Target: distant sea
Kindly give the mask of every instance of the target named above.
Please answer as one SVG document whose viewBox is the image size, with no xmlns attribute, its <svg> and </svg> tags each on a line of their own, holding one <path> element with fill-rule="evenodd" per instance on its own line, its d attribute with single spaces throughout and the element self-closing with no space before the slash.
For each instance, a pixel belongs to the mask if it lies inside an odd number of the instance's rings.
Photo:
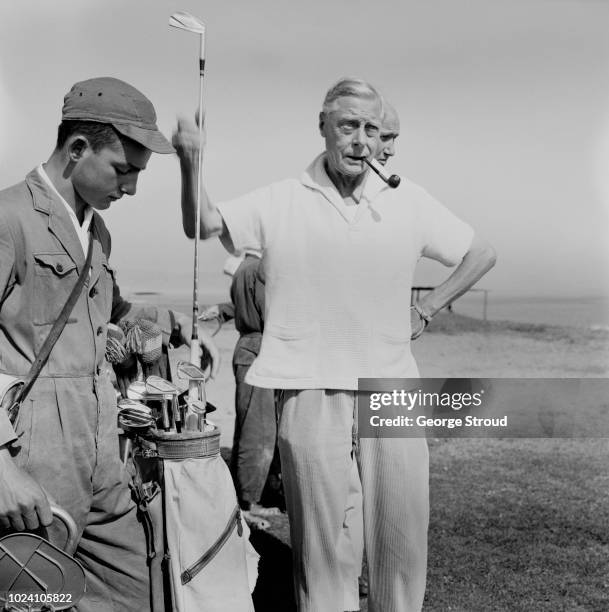
<svg viewBox="0 0 609 612">
<path fill-rule="evenodd" d="M 519 322 L 599 329 L 609 329 L 609 297 L 510 297 L 494 295 L 489 291 L 486 317 L 490 320 L 506 320 Z M 192 295 L 182 293 L 178 294 L 149 292 L 139 292 L 126 296 L 131 300 L 169 307 L 190 314 L 192 307 Z M 457 313 L 478 318 L 483 318 L 483 293 L 473 292 L 459 298 L 453 305 L 453 310 Z M 215 293 L 201 293 L 199 300 L 201 306 L 229 300 L 228 293 L 217 292 Z"/>
<path fill-rule="evenodd" d="M 490 291 L 488 295 L 487 316 L 488 320 L 507 320 L 519 322 L 599 329 L 609 329 L 609 297 L 515 297 L 497 296 Z M 479 318 L 483 317 L 483 292 L 472 292 L 458 299 L 453 306 L 454 311 L 461 314 Z"/>
</svg>

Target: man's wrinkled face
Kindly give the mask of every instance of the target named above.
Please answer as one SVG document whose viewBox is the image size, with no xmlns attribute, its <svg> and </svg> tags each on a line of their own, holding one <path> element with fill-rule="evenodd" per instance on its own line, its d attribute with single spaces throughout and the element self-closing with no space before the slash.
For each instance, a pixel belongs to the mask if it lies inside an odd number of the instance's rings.
<svg viewBox="0 0 609 612">
<path fill-rule="evenodd" d="M 71 176 L 72 186 L 82 200 L 96 210 L 105 210 L 115 201 L 121 198 L 124 194 L 135 195 L 139 174 L 146 166 L 151 155 L 150 150 L 128 139 L 118 139 L 114 144 L 105 146 L 95 152 L 88 144 L 75 164 Z"/>
<path fill-rule="evenodd" d="M 380 100 L 350 96 L 346 96 L 336 99 L 328 113 L 321 112 L 320 117 L 320 132 L 325 139 L 327 159 L 329 170 L 347 177 L 355 177 L 365 172 L 367 167 L 364 160 L 375 156 L 378 150 L 382 108 Z"/>
<path fill-rule="evenodd" d="M 395 154 L 395 142 L 399 135 L 400 131 L 400 125 L 398 116 L 393 109 L 387 108 L 381 124 L 380 139 L 380 149 L 377 155 L 377 160 L 383 165 L 387 164 L 388 159 Z"/>
</svg>

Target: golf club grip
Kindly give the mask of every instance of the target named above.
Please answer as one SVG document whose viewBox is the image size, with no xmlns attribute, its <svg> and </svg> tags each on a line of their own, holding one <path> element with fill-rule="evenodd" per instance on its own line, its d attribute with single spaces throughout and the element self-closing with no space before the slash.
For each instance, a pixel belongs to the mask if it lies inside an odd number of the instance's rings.
<svg viewBox="0 0 609 612">
<path fill-rule="evenodd" d="M 70 555 L 75 551 L 78 543 L 78 533 L 77 526 L 73 518 L 67 511 L 60 507 L 55 505 L 50 505 L 51 511 L 55 519 L 59 520 L 65 526 L 67 533 L 67 539 L 63 548 L 64 552 Z"/>
<path fill-rule="evenodd" d="M 201 79 L 204 75 L 205 65 L 205 30 L 200 35 L 200 48 L 199 67 Z"/>
</svg>

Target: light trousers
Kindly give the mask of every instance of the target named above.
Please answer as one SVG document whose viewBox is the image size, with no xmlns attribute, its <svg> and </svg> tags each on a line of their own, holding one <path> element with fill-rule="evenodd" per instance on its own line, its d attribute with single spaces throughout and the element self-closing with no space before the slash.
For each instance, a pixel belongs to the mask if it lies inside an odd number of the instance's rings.
<svg viewBox="0 0 609 612">
<path fill-rule="evenodd" d="M 356 392 L 315 389 L 283 392 L 279 406 L 280 418 L 278 439 L 290 526 L 296 599 L 299 612 L 340 612 L 359 609 L 358 577 L 360 573 L 364 540 L 368 557 L 369 575 L 368 612 L 416 612 L 421 609 L 425 590 L 429 512 L 428 455 L 426 440 L 418 438 L 380 438 L 360 440 L 360 464 L 358 469 L 353 450 L 353 432 L 356 425 Z"/>
</svg>

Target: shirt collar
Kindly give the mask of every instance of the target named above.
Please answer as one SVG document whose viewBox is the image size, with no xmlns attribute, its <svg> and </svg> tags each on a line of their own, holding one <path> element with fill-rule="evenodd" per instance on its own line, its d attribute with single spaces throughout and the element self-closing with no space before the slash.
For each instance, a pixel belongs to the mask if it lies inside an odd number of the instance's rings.
<svg viewBox="0 0 609 612">
<path fill-rule="evenodd" d="M 88 231 L 94 212 L 91 206 L 87 205 L 84 211 L 84 216 L 82 226 L 79 222 L 75 212 L 72 208 L 55 187 L 50 178 L 44 169 L 43 164 L 40 164 L 37 168 L 38 173 L 52 192 L 65 207 L 75 227 Z"/>
<path fill-rule="evenodd" d="M 301 182 L 306 186 L 321 192 L 331 201 L 337 197 L 342 199 L 338 191 L 325 170 L 326 153 L 323 152 L 314 159 L 301 176 Z M 367 202 L 371 202 L 378 193 L 388 186 L 373 172 L 368 170 L 363 189 L 361 193 L 360 202 L 364 198 Z"/>
</svg>

